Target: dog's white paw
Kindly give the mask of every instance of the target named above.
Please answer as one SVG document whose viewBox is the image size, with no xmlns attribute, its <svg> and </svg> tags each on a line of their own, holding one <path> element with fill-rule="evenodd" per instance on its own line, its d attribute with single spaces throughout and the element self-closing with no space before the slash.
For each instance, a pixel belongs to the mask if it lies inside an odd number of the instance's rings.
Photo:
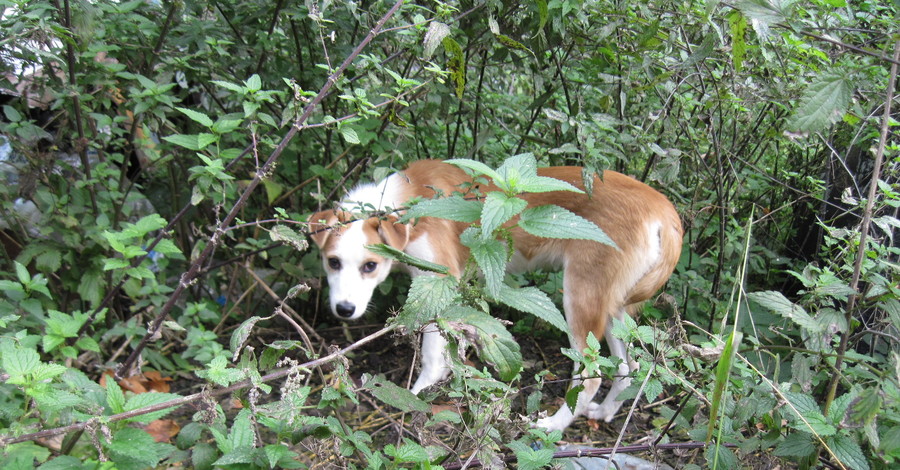
<svg viewBox="0 0 900 470">
<path fill-rule="evenodd" d="M 622 402 L 612 401 L 599 404 L 593 401 L 589 403 L 585 414 L 588 418 L 605 422 L 611 422 L 614 418 L 616 414 L 622 406 Z"/>
</svg>

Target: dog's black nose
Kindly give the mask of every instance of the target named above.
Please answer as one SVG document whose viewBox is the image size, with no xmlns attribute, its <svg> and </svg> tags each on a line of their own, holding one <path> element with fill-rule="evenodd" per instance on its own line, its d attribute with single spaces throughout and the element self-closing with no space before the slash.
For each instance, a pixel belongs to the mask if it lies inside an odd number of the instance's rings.
<svg viewBox="0 0 900 470">
<path fill-rule="evenodd" d="M 336 304 L 335 308 L 335 312 L 339 317 L 344 318 L 351 318 L 355 310 L 355 305 L 349 302 L 344 301 Z"/>
</svg>

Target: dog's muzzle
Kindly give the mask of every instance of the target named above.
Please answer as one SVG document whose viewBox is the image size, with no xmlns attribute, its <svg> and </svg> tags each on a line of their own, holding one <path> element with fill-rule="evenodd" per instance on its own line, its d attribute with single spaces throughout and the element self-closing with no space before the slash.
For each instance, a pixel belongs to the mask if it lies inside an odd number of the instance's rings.
<svg viewBox="0 0 900 470">
<path fill-rule="evenodd" d="M 345 301 L 341 301 L 335 305 L 335 314 L 341 318 L 348 319 L 352 317 L 355 311 L 355 304 Z"/>
</svg>

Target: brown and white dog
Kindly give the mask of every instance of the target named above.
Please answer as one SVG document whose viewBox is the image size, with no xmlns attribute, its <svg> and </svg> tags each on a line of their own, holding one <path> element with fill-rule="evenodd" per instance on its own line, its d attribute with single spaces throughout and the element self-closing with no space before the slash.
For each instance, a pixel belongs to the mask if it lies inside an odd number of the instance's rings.
<svg viewBox="0 0 900 470">
<path fill-rule="evenodd" d="M 617 245 L 618 249 L 594 241 L 539 238 L 514 227 L 511 231 L 515 252 L 506 269 L 511 272 L 539 269 L 564 270 L 563 304 L 574 348 L 581 352 L 591 331 L 598 339 L 604 334 L 612 355 L 623 360 L 604 402 L 599 404 L 592 401 L 602 383 L 600 378 L 585 378 L 574 411 L 564 405 L 552 416 L 538 420 L 537 425 L 551 430 L 564 429 L 579 415 L 610 422 L 623 403 L 615 397 L 630 384 L 629 375 L 638 365 L 628 360 L 625 344 L 610 333 L 610 318 L 621 318 L 630 309 L 651 297 L 669 278 L 680 256 L 683 232 L 678 213 L 667 198 L 642 182 L 613 171 L 606 171 L 601 179 L 594 177 L 592 196 L 562 191 L 521 195 L 530 207 L 555 204 L 597 224 Z M 360 208 L 379 210 L 402 208 L 412 197 L 431 198 L 438 194 L 449 195 L 456 191 L 463 192 L 473 184 L 471 177 L 455 166 L 439 161 L 425 160 L 412 163 L 405 171 L 393 174 L 377 184 L 360 185 L 346 196 L 337 210 L 320 212 L 310 216 L 309 231 L 320 250 L 330 289 L 330 306 L 335 315 L 344 320 L 356 319 L 364 314 L 376 286 L 384 280 L 397 263 L 368 251 L 365 245 L 384 243 L 416 257 L 447 266 L 451 275 L 460 277 L 469 254 L 458 238 L 468 224 L 435 218 L 421 218 L 414 224 L 400 224 L 395 216 L 378 218 L 361 216 Z M 428 326 L 423 333 L 420 375 L 411 390 L 415 393 L 446 378 L 449 372 L 446 356 L 447 342 L 435 326 Z M 560 179 L 583 190 L 582 167 L 550 167 L 537 170 L 539 175 Z M 414 267 L 398 265 L 414 276 L 429 274 Z M 483 194 L 497 189 L 492 186 L 478 188 Z"/>
</svg>

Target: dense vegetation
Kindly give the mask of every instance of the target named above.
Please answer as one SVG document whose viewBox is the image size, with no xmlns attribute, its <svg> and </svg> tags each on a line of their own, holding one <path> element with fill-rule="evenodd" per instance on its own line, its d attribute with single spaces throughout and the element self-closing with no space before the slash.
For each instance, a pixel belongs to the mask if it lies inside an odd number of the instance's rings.
<svg viewBox="0 0 900 470">
<path fill-rule="evenodd" d="M 829 0 L 742 0 L 735 2 L 642 2 L 565 0 L 428 2 L 354 1 L 96 2 L 0 0 L 0 144 L 2 256 L 0 260 L 0 437 L 2 468 L 139 468 L 182 465 L 197 468 L 380 468 L 500 466 L 513 462 L 525 470 L 564 462 L 559 439 L 654 447 L 643 456 L 682 468 L 890 468 L 900 461 L 900 316 L 897 229 L 899 136 L 894 90 L 900 38 L 897 2 Z M 526 152 L 543 165 L 571 164 L 622 171 L 662 190 L 681 211 L 686 231 L 682 261 L 659 299 L 634 323 L 616 325 L 640 363 L 623 412 L 611 426 L 580 422 L 563 436 L 528 427 L 542 409 L 554 410 L 570 371 L 558 352 L 527 345 L 564 343 L 557 308 L 560 277 L 552 273 L 504 278 L 485 263 L 506 256 L 502 244 L 484 244 L 469 276 L 410 282 L 399 277 L 383 285 L 366 326 L 340 325 L 324 310 L 317 254 L 307 249 L 305 220 L 360 180 L 379 179 L 416 159 L 466 158 L 495 168 Z M 440 392 L 407 393 L 415 331 L 436 316 L 452 336 L 465 323 L 479 355 L 454 364 L 455 376 Z M 596 344 L 585 351 L 564 351 L 597 375 L 616 370 Z M 361 352 L 375 345 L 393 353 L 377 361 Z M 435 205 L 419 214 L 448 215 Z"/>
</svg>

